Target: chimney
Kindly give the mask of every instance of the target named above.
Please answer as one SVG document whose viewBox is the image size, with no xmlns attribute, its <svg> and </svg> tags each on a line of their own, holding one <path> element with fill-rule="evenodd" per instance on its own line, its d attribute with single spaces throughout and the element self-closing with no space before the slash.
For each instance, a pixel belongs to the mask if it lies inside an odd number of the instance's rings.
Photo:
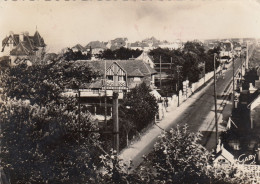
<svg viewBox="0 0 260 184">
<path fill-rule="evenodd" d="M 19 34 L 19 42 L 23 42 L 24 40 L 24 33 L 20 33 L 22 34 Z"/>
</svg>

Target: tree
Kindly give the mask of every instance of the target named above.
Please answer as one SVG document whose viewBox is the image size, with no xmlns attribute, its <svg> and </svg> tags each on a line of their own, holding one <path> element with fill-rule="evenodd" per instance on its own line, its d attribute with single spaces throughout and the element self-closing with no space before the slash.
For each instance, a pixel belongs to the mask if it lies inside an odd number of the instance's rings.
<svg viewBox="0 0 260 184">
<path fill-rule="evenodd" d="M 121 48 L 114 50 L 107 49 L 100 53 L 98 57 L 101 59 L 107 59 L 114 60 L 118 59 L 121 60 L 127 60 L 131 58 L 135 58 L 141 55 L 142 51 L 138 49 L 136 50 L 129 49 L 127 48 L 121 47 Z"/>
<path fill-rule="evenodd" d="M 86 55 L 87 54 L 82 54 L 82 52 L 81 51 L 77 51 L 75 52 L 70 48 L 66 49 L 68 50 L 63 54 L 63 56 L 66 61 L 69 61 L 74 60 L 72 61 L 79 60 L 87 60 L 91 59 L 91 57 L 89 53 Z"/>
<path fill-rule="evenodd" d="M 120 105 L 119 109 L 119 113 L 120 123 L 126 135 L 124 136 L 128 137 L 129 133 L 134 134 L 134 130 L 140 131 L 152 122 L 154 121 L 155 116 L 158 112 L 158 108 L 156 100 L 154 96 L 150 94 L 150 90 L 148 86 L 144 83 L 141 83 L 141 84 L 134 88 L 128 93 L 127 94 Z"/>
<path fill-rule="evenodd" d="M 112 156 L 106 155 L 102 156 L 103 170 L 102 174 L 97 178 L 104 183 L 152 183 L 166 184 L 170 183 L 183 184 L 189 183 L 190 184 L 197 184 L 201 183 L 210 184 L 233 184 L 240 183 L 245 184 L 249 182 L 248 178 L 237 174 L 236 169 L 231 166 L 230 167 L 220 168 L 212 164 L 213 154 L 207 151 L 203 146 L 198 143 L 201 138 L 201 134 L 197 133 L 192 133 L 188 131 L 187 124 L 182 127 L 177 126 L 175 129 L 172 129 L 168 132 L 164 131 L 160 136 L 157 142 L 156 142 L 152 153 L 145 157 L 144 163 L 133 171 L 131 162 L 128 164 L 113 153 Z"/>
<path fill-rule="evenodd" d="M 77 115 L 74 111 L 68 110 L 66 106 L 53 103 L 41 107 L 37 104 L 31 105 L 28 100 L 8 100 L 0 107 L 2 132 L 1 145 L 1 165 L 10 178 L 12 183 L 80 183 L 87 182 L 89 178 L 94 178 L 93 164 L 97 158 L 93 156 L 98 154 L 96 149 L 88 143 L 88 136 L 84 135 L 80 136 L 81 144 L 78 146 L 78 135 L 72 132 L 78 128 Z M 89 120 L 87 115 L 82 113 L 81 117 L 83 124 L 81 124 L 81 129 L 86 130 L 97 130 L 96 125 Z M 98 139 L 94 137 L 92 139 Z"/>
<path fill-rule="evenodd" d="M 1 141 L 2 147 L 1 158 L 2 166 L 11 179 L 11 183 L 90 183 L 95 176 L 95 172 L 93 164 L 98 160 L 98 153 L 94 145 L 99 145 L 98 138 L 99 134 L 90 132 L 99 130 L 95 123 L 91 121 L 88 113 L 81 112 L 81 122 L 78 122 L 79 111 L 78 110 L 77 100 L 73 97 L 65 97 L 61 95 L 65 87 L 69 85 L 71 80 L 75 80 L 79 86 L 79 80 L 85 82 L 89 81 L 96 75 L 82 65 L 75 64 L 70 62 L 62 63 L 57 62 L 46 65 L 38 65 L 28 66 L 23 64 L 11 68 L 4 72 L 2 79 L 2 83 L 4 95 L 4 103 L 0 105 L 1 121 L 0 119 L 2 134 Z M 75 132 L 79 130 L 87 132 L 82 134 Z"/>
</svg>

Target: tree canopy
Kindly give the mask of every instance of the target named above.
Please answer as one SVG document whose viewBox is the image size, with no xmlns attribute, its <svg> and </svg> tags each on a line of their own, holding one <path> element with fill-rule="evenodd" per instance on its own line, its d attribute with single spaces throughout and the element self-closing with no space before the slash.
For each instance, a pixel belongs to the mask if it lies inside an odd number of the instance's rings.
<svg viewBox="0 0 260 184">
<path fill-rule="evenodd" d="M 198 184 L 202 183 L 209 184 L 236 184 L 238 183 L 245 184 L 249 183 L 248 177 L 237 175 L 236 169 L 231 166 L 219 168 L 212 163 L 214 156 L 198 143 L 201 138 L 201 134 L 189 132 L 187 125 L 181 126 L 183 127 L 178 126 L 174 129 L 171 129 L 169 132 L 165 131 L 160 135 L 158 140 L 155 144 L 152 153 L 145 157 L 145 161 L 137 168 L 133 170 L 131 162 L 127 163 L 114 154 L 112 156 L 106 155 L 102 156 L 102 163 L 104 168 L 104 172 L 98 176 L 101 184 L 103 182 L 108 183 L 137 183 L 144 184 L 148 183 L 155 184 L 188 184 Z"/>
<path fill-rule="evenodd" d="M 5 71 L 1 77 L 4 97 L 4 101 L 0 106 L 1 121 L 0 119 L 2 133 L 1 140 L 1 162 L 5 172 L 10 178 L 12 183 L 89 183 L 95 173 L 93 164 L 97 158 L 98 153 L 94 144 L 98 144 L 98 138 L 99 134 L 90 132 L 98 130 L 97 126 L 91 119 L 88 113 L 81 112 L 81 122 L 78 121 L 79 113 L 77 99 L 74 97 L 66 97 L 61 95 L 66 85 L 69 85 L 71 80 L 78 82 L 90 81 L 96 75 L 80 65 L 73 65 L 69 62 L 63 63 L 53 63 L 46 65 L 38 65 L 28 66 L 24 64 L 12 67 Z M 87 132 L 83 134 L 76 133 L 78 130 Z"/>
<path fill-rule="evenodd" d="M 213 71 L 213 67 L 214 53 L 219 53 L 220 49 L 219 47 L 217 48 L 211 49 L 206 52 L 202 43 L 196 42 L 186 42 L 182 49 L 172 50 L 160 48 L 153 49 L 149 53 L 153 58 L 156 63 L 159 63 L 161 56 L 162 67 L 163 67 L 162 71 L 169 75 L 169 78 L 173 77 L 173 82 L 177 84 L 177 66 L 179 66 L 179 76 L 180 84 L 187 79 L 192 83 L 197 82 L 200 78 L 200 74 L 203 74 L 203 66 L 205 62 L 205 73 Z M 165 65 L 162 63 L 171 63 L 172 60 L 172 65 Z M 218 60 L 216 63 L 216 67 L 220 66 Z M 170 82 L 165 85 L 172 85 L 172 82 Z"/>
<path fill-rule="evenodd" d="M 137 49 L 137 50 L 128 49 L 128 48 L 121 47 L 121 48 L 114 50 L 107 49 L 101 52 L 98 56 L 100 59 L 118 60 L 127 60 L 131 58 L 135 58 L 141 55 L 142 51 Z"/>
</svg>

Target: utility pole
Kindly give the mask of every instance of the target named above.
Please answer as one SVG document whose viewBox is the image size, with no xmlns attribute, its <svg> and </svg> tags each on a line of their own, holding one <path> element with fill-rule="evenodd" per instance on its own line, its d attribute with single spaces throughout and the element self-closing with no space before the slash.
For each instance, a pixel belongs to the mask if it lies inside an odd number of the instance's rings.
<svg viewBox="0 0 260 184">
<path fill-rule="evenodd" d="M 232 69 L 233 67 L 233 98 L 232 103 L 233 109 L 235 104 L 235 102 L 234 104 L 235 92 L 235 71 L 234 64 L 235 60 L 233 56 Z"/>
<path fill-rule="evenodd" d="M 105 61 L 105 68 L 104 77 L 105 91 L 105 100 L 104 98 L 105 104 L 104 103 L 105 106 L 105 124 L 107 127 L 107 90 L 106 75 L 106 59 Z"/>
<path fill-rule="evenodd" d="M 178 103 L 178 108 L 180 104 L 179 97 L 179 71 L 180 73 L 179 68 L 182 66 L 177 65 L 177 89 Z"/>
<path fill-rule="evenodd" d="M 118 110 L 118 100 L 119 92 L 118 79 L 118 75 L 114 73 L 113 78 L 114 84 L 113 95 L 112 99 L 113 98 L 112 114 L 113 124 L 113 148 L 119 155 L 119 127 Z M 114 70 L 117 71 L 117 67 L 116 66 Z"/>
<path fill-rule="evenodd" d="M 161 88 L 161 55 L 160 57 L 160 90 Z"/>
<path fill-rule="evenodd" d="M 171 64 L 170 65 L 171 73 L 172 83 L 173 81 L 173 76 L 172 63 L 172 56 L 171 59 Z M 173 87 L 172 89 L 174 89 Z"/>
<path fill-rule="evenodd" d="M 113 92 L 113 109 L 112 113 L 113 123 L 113 148 L 116 152 L 117 150 L 117 155 L 119 152 L 119 130 L 118 113 L 118 96 L 119 96 L 118 92 Z"/>
<path fill-rule="evenodd" d="M 246 59 L 246 67 L 245 65 L 246 69 L 248 69 L 248 64 L 249 60 L 248 55 L 248 43 L 247 41 L 247 46 Z"/>
<path fill-rule="evenodd" d="M 81 113 L 80 106 L 81 108 L 80 103 L 80 88 L 78 91 L 78 95 L 76 95 L 76 98 L 78 96 L 78 129 L 79 133 L 78 138 L 78 143 L 80 146 L 80 124 L 81 120 L 80 113 Z"/>
<path fill-rule="evenodd" d="M 204 84 L 205 82 L 205 66 L 206 62 L 204 60 L 204 69 L 203 67 L 204 71 Z"/>
<path fill-rule="evenodd" d="M 216 66 L 215 62 L 216 58 L 216 54 L 214 54 L 214 95 L 215 109 L 215 119 L 216 133 L 216 145 L 218 145 L 218 127 L 217 112 L 217 104 L 216 89 Z"/>
</svg>

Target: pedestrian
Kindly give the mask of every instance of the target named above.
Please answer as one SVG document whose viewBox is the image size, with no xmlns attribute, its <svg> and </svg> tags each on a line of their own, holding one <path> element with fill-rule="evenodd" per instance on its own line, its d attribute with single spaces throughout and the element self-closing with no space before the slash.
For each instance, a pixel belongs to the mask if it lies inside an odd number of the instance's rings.
<svg viewBox="0 0 260 184">
<path fill-rule="evenodd" d="M 168 98 L 166 96 L 165 103 L 166 107 L 168 107 Z"/>
</svg>

